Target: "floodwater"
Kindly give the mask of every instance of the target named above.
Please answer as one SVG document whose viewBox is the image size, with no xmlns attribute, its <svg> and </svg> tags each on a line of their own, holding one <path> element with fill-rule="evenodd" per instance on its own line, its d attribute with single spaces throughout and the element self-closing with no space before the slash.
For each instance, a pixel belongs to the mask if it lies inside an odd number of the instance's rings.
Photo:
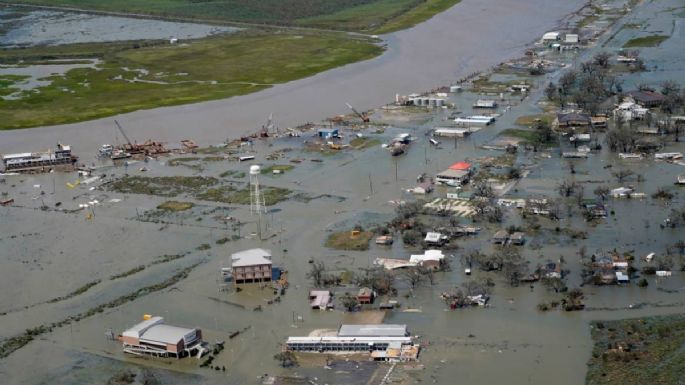
<svg viewBox="0 0 685 385">
<path fill-rule="evenodd" d="M 124 17 L 53 11 L 35 11 L 25 12 L 9 7 L 0 9 L 0 31 L 4 32 L 0 37 L 0 46 L 10 47 L 15 46 L 51 45 L 131 40 L 160 39 L 196 39 L 216 34 L 238 31 L 236 27 L 216 26 L 200 24 L 141 19 Z"/>
<path fill-rule="evenodd" d="M 352 64 L 307 78 L 281 85 L 250 95 L 188 105 L 135 112 L 116 117 L 132 137 L 175 141 L 189 137 L 203 144 L 217 142 L 252 131 L 261 126 L 271 112 L 280 127 L 294 126 L 307 121 L 318 121 L 326 117 L 347 112 L 346 101 L 361 110 L 375 107 L 393 101 L 396 93 L 406 94 L 427 89 L 452 82 L 474 72 L 483 70 L 521 53 L 525 46 L 540 37 L 542 33 L 557 26 L 564 17 L 582 6 L 582 0 L 552 2 L 541 0 L 523 2 L 515 0 L 464 0 L 453 8 L 414 28 L 385 36 L 389 50 L 379 57 L 368 61 Z M 85 155 L 94 155 L 101 144 L 112 141 L 114 133 L 113 118 L 27 130 L 0 131 L 0 153 L 19 148 L 43 148 L 59 141 L 72 144 L 76 152 Z"/>
<path fill-rule="evenodd" d="M 262 185 L 284 187 L 311 196 L 327 194 L 342 198 L 319 198 L 308 202 L 293 200 L 278 205 L 265 216 L 273 238 L 260 242 L 249 237 L 219 245 L 216 241 L 237 232 L 215 219 L 215 215 L 232 216 L 247 224 L 241 228 L 241 236 L 255 231 L 255 219 L 247 208 L 199 202 L 190 214 L 168 214 L 158 223 L 141 219 L 167 198 L 120 194 L 83 185 L 70 189 L 64 186 L 77 176 L 63 173 L 6 177 L 0 188 L 16 199 L 16 207 L 0 207 L 0 280 L 3 290 L 0 307 L 0 338 L 18 334 L 27 328 L 62 319 L 164 279 L 184 267 L 203 262 L 173 288 L 162 290 L 42 336 L 0 362 L 0 374 L 6 384 L 49 384 L 57 374 L 68 373 L 62 384 L 104 383 L 111 373 L 106 360 L 157 368 L 163 378 L 189 384 L 188 374 L 202 377 L 191 382 L 211 384 L 257 384 L 261 375 L 317 375 L 317 370 L 305 368 L 281 369 L 273 356 L 288 335 L 304 335 L 315 329 L 335 327 L 346 318 L 341 311 L 320 312 L 307 309 L 309 258 L 323 260 L 330 270 L 356 270 L 379 256 L 405 257 L 417 251 L 395 245 L 390 249 L 373 245 L 368 252 L 337 251 L 322 247 L 327 234 L 359 223 L 368 226 L 392 218 L 394 207 L 389 200 L 413 200 L 404 190 L 413 186 L 419 173 L 432 175 L 458 160 L 501 155 L 479 148 L 504 129 L 512 127 L 517 116 L 540 112 L 538 108 L 512 98 L 497 123 L 453 144 L 446 140 L 439 149 L 429 146 L 423 135 L 431 127 L 442 124 L 447 112 L 437 111 L 408 119 L 398 119 L 382 134 L 363 133 L 384 142 L 405 131 L 419 138 L 405 156 L 393 158 L 379 147 L 324 156 L 302 150 L 302 142 L 314 133 L 255 144 L 256 163 L 269 164 L 265 156 L 279 149 L 292 149 L 277 164 L 291 164 L 287 159 L 306 158 L 283 176 L 261 175 Z M 385 323 L 405 323 L 426 345 L 420 357 L 427 369 L 407 374 L 408 383 L 467 384 L 582 384 L 592 345 L 587 321 L 683 312 L 683 273 L 661 281 L 649 278 L 649 287 L 585 287 L 587 311 L 568 313 L 557 311 L 538 313 L 535 305 L 558 297 L 541 286 L 511 288 L 497 276 L 490 308 L 447 311 L 438 294 L 466 280 L 457 259 L 461 251 L 475 248 L 488 252 L 494 250 L 488 239 L 497 228 L 488 226 L 480 236 L 460 240 L 451 272 L 437 274 L 436 285 L 423 285 L 412 293 L 403 287 L 399 299 L 403 309 L 412 308 L 418 312 L 389 311 Z M 638 258 L 650 252 L 663 253 L 665 246 L 682 238 L 682 229 L 659 228 L 671 207 L 683 207 L 683 192 L 669 186 L 678 195 L 669 205 L 649 198 L 642 200 L 609 200 L 608 207 L 616 213 L 591 228 L 578 212 L 562 217 L 561 226 L 586 229 L 589 238 L 582 241 L 590 253 L 600 250 L 633 250 Z M 108 327 L 119 333 L 139 320 L 144 313 L 165 316 L 170 324 L 201 327 L 207 341 L 226 340 L 226 349 L 213 364 L 227 367 L 225 372 L 199 368 L 194 358 L 179 361 L 135 358 L 122 354 L 119 343 L 108 341 L 104 334 Z M 219 292 L 218 269 L 227 263 L 231 252 L 258 246 L 273 250 L 275 264 L 288 268 L 291 287 L 280 303 L 266 304 L 272 292 L 253 288 L 240 293 Z M 618 187 L 607 165 L 630 167 L 646 177 L 643 183 L 632 182 L 638 191 L 651 194 L 660 186 L 669 185 L 685 167 L 651 160 L 623 162 L 605 149 L 584 160 L 575 160 L 576 179 Z M 539 160 L 536 153 L 519 153 L 519 163 L 531 165 L 531 173 L 509 192 L 511 197 L 538 195 L 555 196 L 558 181 L 570 177 L 568 162 L 552 151 L 551 158 Z M 571 273 L 569 287 L 580 285 L 579 242 L 547 230 L 532 235 L 522 252 L 532 266 L 564 255 Z M 169 167 L 164 159 L 118 167 L 98 163 L 97 175 L 216 175 L 228 170 L 248 171 L 248 164 L 224 161 L 204 163 L 201 170 L 183 166 Z M 184 258 L 152 266 L 125 278 L 113 280 L 109 277 L 154 261 L 158 255 L 190 252 Z M 71 209 L 95 199 L 103 203 L 94 207 L 92 221 L 81 210 L 71 214 L 39 209 L 41 205 Z M 44 302 L 67 294 L 95 279 L 103 280 L 83 295 L 55 303 Z M 677 0 L 642 6 L 634 12 L 644 15 L 679 4 Z M 467 114 L 476 95 L 466 93 L 449 96 Z M 513 209 L 507 211 L 505 226 L 521 222 Z M 231 104 L 231 100 L 188 106 L 190 113 L 200 106 Z M 468 13 L 494 4 L 478 5 L 464 1 Z M 630 34 L 609 43 L 607 50 L 620 47 Z M 685 151 L 685 143 L 669 145 L 665 151 Z M 216 131 L 212 141 L 219 141 L 234 133 Z M 683 44 L 682 32 L 665 44 Z M 247 329 L 236 338 L 228 339 L 229 332 Z M 212 246 L 209 251 L 196 250 L 203 242 Z M 460 5 L 447 13 L 456 20 Z M 399 82 L 412 82 L 409 75 L 394 79 Z M 671 67 L 681 80 L 683 68 Z M 264 113 L 254 117 L 256 125 L 262 123 Z M 268 89 L 264 101 L 276 98 Z M 112 141 L 109 127 L 103 141 Z M 591 188 L 586 187 L 586 198 L 592 198 Z M 376 92 L 370 83 L 363 91 Z M 382 113 L 390 123 L 393 113 Z M 294 94 L 303 95 L 305 90 L 293 89 Z M 156 110 L 138 114 L 162 114 Z M 299 120 L 312 116 L 303 112 Z M 261 304 L 262 312 L 251 310 Z"/>
</svg>

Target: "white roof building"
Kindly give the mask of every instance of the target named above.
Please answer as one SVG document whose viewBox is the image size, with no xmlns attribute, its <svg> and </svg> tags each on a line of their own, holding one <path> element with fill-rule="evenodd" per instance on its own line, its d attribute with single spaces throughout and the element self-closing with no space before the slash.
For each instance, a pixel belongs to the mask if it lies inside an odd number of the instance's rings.
<svg viewBox="0 0 685 385">
<path fill-rule="evenodd" d="M 552 41 L 559 40 L 560 34 L 559 32 L 548 32 L 544 34 L 542 38 L 543 41 Z"/>
<path fill-rule="evenodd" d="M 418 255 L 410 255 L 410 262 L 418 264 L 424 261 L 440 261 L 444 259 L 444 255 L 441 250 L 425 250 L 424 254 Z"/>
</svg>

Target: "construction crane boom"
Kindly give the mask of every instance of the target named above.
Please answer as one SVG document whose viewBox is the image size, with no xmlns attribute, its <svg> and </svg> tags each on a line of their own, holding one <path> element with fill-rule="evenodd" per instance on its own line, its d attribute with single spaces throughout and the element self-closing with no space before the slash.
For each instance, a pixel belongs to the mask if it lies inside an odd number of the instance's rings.
<svg viewBox="0 0 685 385">
<path fill-rule="evenodd" d="M 368 116 L 357 111 L 351 104 L 347 103 L 346 102 L 347 107 L 353 111 L 364 123 L 368 123 L 370 120 Z"/>
<path fill-rule="evenodd" d="M 114 121 L 118 129 L 122 134 L 125 139 L 129 145 L 133 145 L 132 143 L 124 131 L 122 127 L 118 122 L 119 121 L 115 120 Z"/>
</svg>

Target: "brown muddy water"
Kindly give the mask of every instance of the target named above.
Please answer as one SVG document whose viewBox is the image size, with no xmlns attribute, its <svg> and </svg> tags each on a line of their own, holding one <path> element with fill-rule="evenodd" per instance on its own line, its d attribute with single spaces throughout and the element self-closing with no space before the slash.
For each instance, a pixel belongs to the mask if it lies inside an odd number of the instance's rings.
<svg viewBox="0 0 685 385">
<path fill-rule="evenodd" d="M 414 200 L 405 190 L 414 185 L 418 173 L 434 174 L 456 161 L 501 154 L 479 148 L 521 116 L 540 112 L 531 102 L 541 95 L 538 90 L 522 103 L 513 98 L 496 123 L 459 142 L 444 141 L 440 149 L 431 148 L 423 133 L 443 123 L 449 110 L 412 115 L 387 113 L 377 114 L 390 124 L 381 135 L 365 129 L 364 135 L 385 143 L 399 133 L 409 132 L 418 138 L 406 155 L 394 158 L 379 146 L 324 155 L 304 150 L 302 142 L 315 134 L 258 142 L 249 150 L 260 164 L 292 164 L 296 167 L 282 175 L 261 175 L 261 184 L 287 188 L 312 199 L 292 199 L 271 207 L 265 217 L 270 238 L 260 242 L 250 235 L 257 227 L 246 206 L 199 202 L 186 196 L 168 198 L 111 192 L 99 182 L 67 188 L 78 176 L 68 173 L 4 177 L 0 190 L 16 200 L 14 207 L 0 207 L 0 313 L 0 338 L 14 336 L 31 327 L 56 322 L 165 279 L 188 266 L 199 263 L 190 276 L 173 286 L 47 333 L 0 362 L 2 384 L 77 384 L 104 383 L 119 367 L 152 368 L 165 383 L 257 384 L 263 374 L 316 376 L 320 383 L 338 383 L 330 371 L 320 368 L 281 369 L 273 358 L 288 335 L 302 335 L 319 328 L 334 328 L 346 319 L 342 311 L 312 312 L 307 303 L 309 258 L 323 260 L 328 268 L 341 271 L 367 267 L 376 256 L 405 257 L 419 250 L 402 247 L 400 241 L 390 249 L 374 245 L 366 252 L 338 251 L 322 246 L 328 232 L 385 222 L 394 216 L 393 200 Z M 387 313 L 385 323 L 406 323 L 425 345 L 420 358 L 426 370 L 397 373 L 409 383 L 466 384 L 582 384 L 592 344 L 587 321 L 683 312 L 685 280 L 681 271 L 662 281 L 649 278 L 649 287 L 584 287 L 587 311 L 538 313 L 537 304 L 557 297 L 539 285 L 511 288 L 497 276 L 476 272 L 476 276 L 491 276 L 496 283 L 489 308 L 448 311 L 438 294 L 466 280 L 457 258 L 464 249 L 494 250 L 489 240 L 496 227 L 487 226 L 480 236 L 462 239 L 452 261 L 453 272 L 439 273 L 435 285 L 424 285 L 412 292 L 402 286 L 398 299 L 406 309 Z M 650 160 L 624 162 L 605 150 L 575 162 L 575 179 L 618 187 L 610 172 L 621 164 L 645 176 L 645 182 L 632 182 L 638 191 L 650 194 L 665 185 L 677 195 L 669 205 L 654 199 L 607 201 L 614 214 L 598 224 L 589 226 L 578 212 L 563 217 L 560 225 L 587 231 L 586 250 L 634 250 L 635 256 L 664 252 L 665 246 L 683 238 L 683 230 L 659 228 L 671 207 L 683 207 L 685 191 L 671 186 L 676 175 L 685 172 L 684 166 Z M 180 360 L 144 359 L 123 355 L 120 344 L 104 338 L 108 327 L 119 333 L 139 320 L 144 313 L 164 316 L 169 323 L 202 328 L 207 341 L 226 340 L 226 348 L 213 363 L 227 368 L 225 372 L 199 368 L 195 358 Z M 272 249 L 275 264 L 288 268 L 291 286 L 280 303 L 268 305 L 272 292 L 254 288 L 239 293 L 219 292 L 219 268 L 228 264 L 230 253 L 257 246 Z M 382 69 L 388 55 L 400 59 L 404 49 L 416 53 L 419 40 L 431 31 L 462 31 L 462 12 L 472 16 L 488 13 L 504 23 L 513 23 L 495 3 L 465 2 L 417 28 L 390 36 L 396 42 L 387 54 L 376 60 Z M 517 163 L 530 165 L 531 173 L 510 190 L 508 197 L 553 196 L 559 180 L 570 177 L 568 164 L 555 149 L 546 160 L 535 153 L 519 153 Z M 168 158 L 115 167 L 103 161 L 95 174 L 107 174 L 106 180 L 127 174 L 144 176 L 197 175 L 217 177 L 226 170 L 247 171 L 250 165 L 227 161 L 203 162 L 200 168 L 168 165 Z M 328 82 L 357 65 L 361 75 L 350 74 L 353 84 L 375 72 L 368 61 L 290 84 L 295 122 L 338 111 L 335 94 L 317 102 L 318 109 L 298 104 L 311 86 L 313 94 L 333 86 Z M 569 287 L 580 285 L 579 241 L 547 231 L 534 234 L 521 252 L 532 265 L 564 255 L 570 270 Z M 179 140 L 184 120 L 178 117 L 215 109 L 214 115 L 195 117 L 205 122 L 239 107 L 247 102 L 286 103 L 285 94 L 273 93 L 275 89 L 233 100 L 129 114 L 124 117 L 174 115 L 178 124 L 163 133 Z M 399 76 L 390 84 L 370 82 L 350 95 L 384 101 L 407 81 L 407 91 L 442 81 L 443 74 L 463 74 L 453 66 L 425 61 L 426 66 L 444 66 L 445 71 L 424 73 Z M 471 57 L 472 63 L 494 64 L 501 50 L 515 54 L 523 43 L 540 35 L 531 24 L 544 29 L 544 17 L 518 25 L 506 36 L 523 41 L 503 43 L 500 32 L 482 31 L 492 46 L 509 46 L 497 51 L 478 43 L 464 51 L 484 48 L 484 56 Z M 661 11 L 679 5 L 677 0 L 639 6 L 635 13 L 655 24 L 668 17 Z M 1 133 L 2 144 L 46 132 L 84 130 L 86 124 Z M 189 213 L 154 215 L 157 205 L 169 199 L 198 203 Z M 466 92 L 449 97 L 466 114 L 477 96 Z M 239 240 L 217 245 L 217 240 L 239 234 L 235 227 L 220 220 L 229 215 L 243 222 Z M 237 133 L 218 131 L 220 122 L 212 122 L 205 140 L 217 142 Z M 49 304 L 50 299 L 65 295 L 97 279 L 102 281 L 76 297 Z M 543 6 L 551 24 L 570 6 Z M 55 208 L 69 210 L 98 199 L 89 221 L 85 211 L 57 212 Z M 616 49 L 633 35 L 629 33 L 607 42 L 606 49 Z M 95 148 L 103 139 L 96 133 L 64 142 L 91 141 Z M 522 221 L 514 209 L 507 209 L 505 226 Z M 145 264 L 145 270 L 115 280 L 110 277 Z M 265 156 L 280 149 L 290 149 L 279 161 L 268 161 Z M 163 254 L 184 254 L 182 258 L 152 265 Z M 685 38 L 680 28 L 666 44 L 682 45 Z M 245 183 L 245 178 L 226 176 L 221 183 Z M 666 151 L 685 151 L 685 143 L 668 145 Z M 265 116 L 263 108 L 251 118 L 257 126 Z M 672 64 L 671 71 L 682 80 L 683 67 Z M 472 21 L 470 34 L 486 25 Z M 233 340 L 227 336 L 236 330 L 246 330 Z M 446 53 L 436 44 L 434 57 Z M 202 243 L 212 246 L 209 250 L 197 250 Z M 440 188 L 433 195 L 442 196 L 446 190 Z M 288 160 L 304 158 L 295 165 Z M 251 310 L 261 304 L 262 312 Z"/>
</svg>

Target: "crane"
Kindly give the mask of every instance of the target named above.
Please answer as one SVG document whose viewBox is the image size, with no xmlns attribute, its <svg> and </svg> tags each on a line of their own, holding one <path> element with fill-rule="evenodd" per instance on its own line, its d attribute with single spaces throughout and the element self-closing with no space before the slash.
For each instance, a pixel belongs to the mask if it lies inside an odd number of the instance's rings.
<svg viewBox="0 0 685 385">
<path fill-rule="evenodd" d="M 370 121 L 369 117 L 364 113 L 364 114 L 361 113 L 356 110 L 351 104 L 347 103 L 346 102 L 347 107 L 353 111 L 359 118 L 361 118 L 364 123 L 369 123 Z"/>
<path fill-rule="evenodd" d="M 125 139 L 132 148 L 133 145 L 132 143 L 124 131 L 122 127 L 118 122 L 119 121 L 115 120 L 114 121 L 118 129 L 122 134 Z"/>
<path fill-rule="evenodd" d="M 275 125 L 273 121 L 273 113 L 270 113 L 268 120 L 266 125 L 262 127 L 261 137 L 268 137 L 270 132 L 275 127 L 276 134 L 277 132 L 278 134 L 278 129 Z"/>
</svg>

